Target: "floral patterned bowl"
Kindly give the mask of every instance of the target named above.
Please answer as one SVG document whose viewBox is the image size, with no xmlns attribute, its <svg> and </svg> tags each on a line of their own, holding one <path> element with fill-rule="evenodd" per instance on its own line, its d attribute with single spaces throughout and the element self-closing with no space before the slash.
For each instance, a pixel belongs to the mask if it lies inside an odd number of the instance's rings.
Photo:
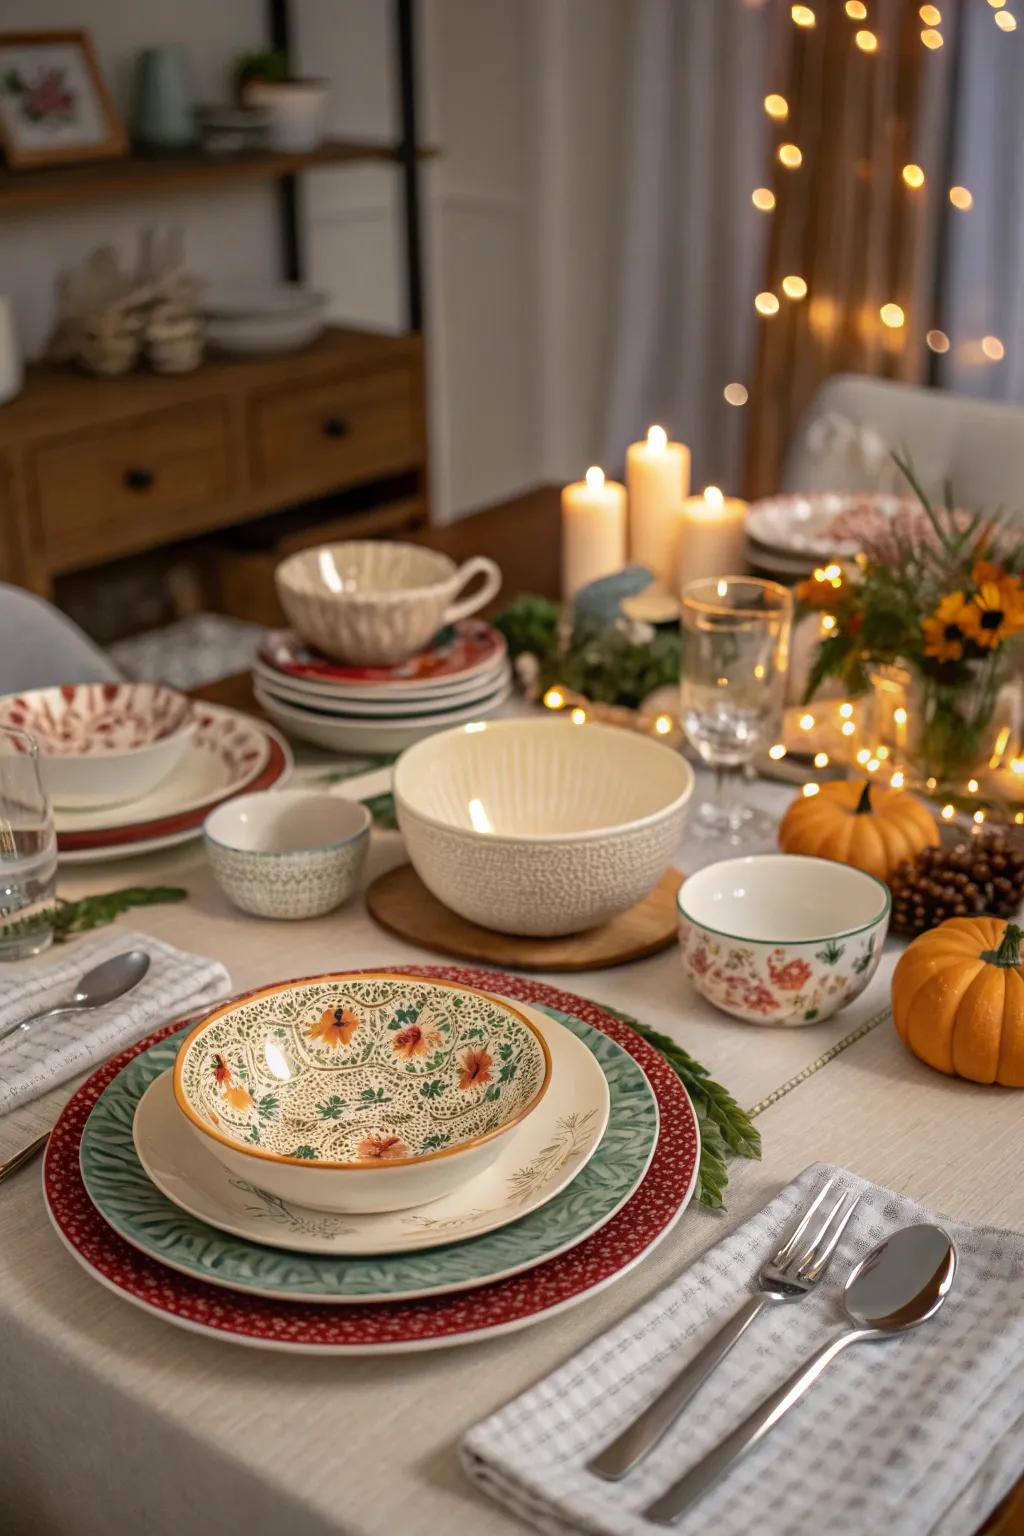
<svg viewBox="0 0 1024 1536">
<path fill-rule="evenodd" d="M 231 1173 L 283 1199 L 320 1210 L 366 1212 L 402 1209 L 440 1198 L 487 1167 L 503 1148 L 503 1138 L 537 1107 L 549 1084 L 551 1065 L 547 1044 L 529 1019 L 508 1002 L 453 983 L 384 972 L 329 974 L 267 987 L 214 1010 L 188 1034 L 175 1060 L 174 1093 L 180 1110 Z"/>
<path fill-rule="evenodd" d="M 126 803 L 146 795 L 176 768 L 197 731 L 191 703 L 186 696 L 161 684 L 109 683 L 59 685 L 0 697 L 0 724 L 29 731 L 38 743 L 41 771 L 48 795 L 57 807 L 85 808 Z"/>
<path fill-rule="evenodd" d="M 682 967 L 694 988 L 718 1008 L 749 1023 L 793 1026 L 823 1021 L 861 994 L 877 968 L 888 927 L 891 901 L 888 888 L 872 875 L 834 861 L 784 854 L 749 856 L 710 865 L 686 879 L 677 896 Z"/>
</svg>

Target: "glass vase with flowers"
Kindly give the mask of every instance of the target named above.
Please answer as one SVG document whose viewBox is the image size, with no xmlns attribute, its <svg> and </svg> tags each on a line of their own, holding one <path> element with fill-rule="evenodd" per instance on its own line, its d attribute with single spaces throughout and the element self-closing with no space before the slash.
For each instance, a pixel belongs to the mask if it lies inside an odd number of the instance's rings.
<svg viewBox="0 0 1024 1536">
<path fill-rule="evenodd" d="M 862 551 L 853 565 L 820 570 L 796 589 L 799 610 L 831 615 L 814 655 L 804 696 L 809 701 L 828 679 L 838 679 L 852 697 L 875 689 L 899 727 L 894 745 L 914 776 L 934 788 L 958 782 L 988 764 L 1000 732 L 998 713 L 1002 691 L 1014 673 L 1020 674 L 1024 649 L 1024 524 L 957 508 L 948 485 L 943 506 L 936 506 L 921 488 L 910 464 L 896 458 L 921 504 L 867 525 L 861 532 Z M 894 710 L 890 706 L 899 687 L 904 690 Z"/>
</svg>

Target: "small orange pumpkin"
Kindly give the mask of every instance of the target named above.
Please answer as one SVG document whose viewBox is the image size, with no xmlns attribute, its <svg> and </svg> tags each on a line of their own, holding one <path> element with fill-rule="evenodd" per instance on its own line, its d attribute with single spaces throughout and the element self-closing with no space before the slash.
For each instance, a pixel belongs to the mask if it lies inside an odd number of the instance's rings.
<svg viewBox="0 0 1024 1536">
<path fill-rule="evenodd" d="M 892 980 L 892 1013 L 899 1035 L 914 1054 L 939 1071 L 982 1083 L 1024 1088 L 1024 963 L 1021 956 L 1022 927 L 995 917 L 954 917 L 915 939 L 899 959 Z"/>
<path fill-rule="evenodd" d="M 830 859 L 859 868 L 885 881 L 893 870 L 926 846 L 939 844 L 939 831 L 933 816 L 917 801 L 905 792 L 854 780 L 823 783 L 815 795 L 798 797 L 787 810 L 779 828 L 779 844 L 784 852 Z"/>
</svg>

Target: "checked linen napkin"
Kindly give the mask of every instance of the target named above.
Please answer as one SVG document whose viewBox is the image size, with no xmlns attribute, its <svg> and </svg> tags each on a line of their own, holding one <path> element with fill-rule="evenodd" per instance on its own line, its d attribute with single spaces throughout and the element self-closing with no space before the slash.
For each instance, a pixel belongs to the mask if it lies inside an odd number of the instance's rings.
<svg viewBox="0 0 1024 1536">
<path fill-rule="evenodd" d="M 0 1042 L 0 1115 L 87 1070 L 166 1022 L 230 995 L 229 975 L 221 962 L 187 953 L 146 935 L 120 931 L 76 943 L 55 958 L 22 962 L 0 971 L 0 1027 L 70 997 L 80 977 L 104 960 L 131 949 L 147 950 L 152 960 L 147 974 L 131 993 L 104 1008 L 59 1016 Z"/>
<path fill-rule="evenodd" d="M 844 1327 L 841 1288 L 853 1264 L 894 1228 L 932 1220 L 943 1226 L 958 1246 L 959 1264 L 952 1290 L 936 1318 L 898 1339 L 856 1344 L 832 1363 L 803 1400 L 674 1527 L 683 1535 L 745 1536 L 767 1526 L 778 1536 L 826 1530 L 833 1536 L 972 1536 L 1024 1467 L 1024 1236 L 947 1220 L 882 1187 L 821 1164 L 808 1168 L 766 1207 L 711 1249 L 634 1314 L 468 1433 L 461 1447 L 462 1464 L 475 1483 L 537 1528 L 552 1535 L 653 1536 L 667 1528 L 646 1521 L 640 1512 L 718 1442 L 815 1350 Z M 819 1291 L 761 1314 L 653 1453 L 623 1483 L 608 1483 L 586 1472 L 584 1463 L 641 1410 L 746 1297 L 761 1263 L 831 1173 L 862 1197 Z"/>
</svg>

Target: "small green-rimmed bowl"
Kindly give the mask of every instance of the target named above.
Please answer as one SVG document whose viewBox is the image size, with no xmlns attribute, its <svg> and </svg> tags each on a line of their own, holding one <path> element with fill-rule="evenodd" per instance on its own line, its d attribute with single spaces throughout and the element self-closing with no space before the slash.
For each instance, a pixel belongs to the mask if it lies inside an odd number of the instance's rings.
<svg viewBox="0 0 1024 1536">
<path fill-rule="evenodd" d="M 783 854 L 765 854 L 724 861 L 707 866 L 685 880 L 678 893 L 679 935 L 684 972 L 695 989 L 720 1009 L 749 1023 L 791 1026 L 821 1022 L 862 993 L 877 968 L 888 927 L 891 902 L 888 888 L 871 874 L 831 860 Z"/>
<path fill-rule="evenodd" d="M 177 1104 L 193 1128 L 229 1171 L 288 1201 L 320 1210 L 370 1212 L 402 1209 L 437 1199 L 489 1166 L 510 1133 L 537 1107 L 550 1081 L 551 1057 L 540 1030 L 512 1004 L 454 983 L 387 972 L 337 973 L 277 984 L 215 1009 L 187 1035 L 176 1058 L 173 1083 Z"/>
<path fill-rule="evenodd" d="M 209 863 L 218 884 L 235 906 L 252 915 L 280 919 L 301 919 L 323 915 L 347 901 L 360 884 L 368 853 L 371 817 L 364 805 L 329 793 L 298 790 L 265 792 L 240 796 L 214 809 L 204 823 L 204 839 Z"/>
</svg>

